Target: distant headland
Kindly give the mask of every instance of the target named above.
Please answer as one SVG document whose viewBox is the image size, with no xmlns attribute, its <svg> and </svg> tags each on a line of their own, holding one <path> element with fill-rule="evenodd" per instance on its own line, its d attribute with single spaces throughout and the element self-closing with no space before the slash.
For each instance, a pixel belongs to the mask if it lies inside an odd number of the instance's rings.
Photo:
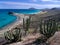
<svg viewBox="0 0 60 45">
<path fill-rule="evenodd" d="M 36 9 L 34 8 L 28 8 L 32 10 L 32 9 Z"/>
</svg>

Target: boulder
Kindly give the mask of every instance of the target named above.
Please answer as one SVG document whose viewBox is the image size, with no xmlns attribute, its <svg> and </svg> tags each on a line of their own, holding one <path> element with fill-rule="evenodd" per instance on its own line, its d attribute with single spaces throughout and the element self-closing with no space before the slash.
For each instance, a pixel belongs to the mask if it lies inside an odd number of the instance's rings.
<svg viewBox="0 0 60 45">
<path fill-rule="evenodd" d="M 52 36 L 49 40 L 49 44 L 52 45 L 60 45 L 60 31 L 58 32 L 56 32 L 53 37 Z"/>
</svg>

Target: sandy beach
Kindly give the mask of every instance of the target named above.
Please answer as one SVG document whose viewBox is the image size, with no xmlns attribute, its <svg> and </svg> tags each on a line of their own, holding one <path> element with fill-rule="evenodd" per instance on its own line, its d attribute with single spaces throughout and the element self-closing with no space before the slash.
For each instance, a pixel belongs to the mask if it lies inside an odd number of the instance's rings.
<svg viewBox="0 0 60 45">
<path fill-rule="evenodd" d="M 20 25 L 23 25 L 23 17 L 25 20 L 30 17 L 29 16 L 29 15 L 16 13 L 13 13 L 13 15 L 17 17 L 16 21 L 15 21 L 10 24 L 9 24 L 1 29 L 0 30 L 0 37 L 3 36 L 4 32 L 11 30 L 16 27 Z M 38 14 L 41 15 L 39 14 L 43 13 L 43 14 L 47 12 L 39 12 L 41 13 L 35 14 L 38 15 Z M 34 15 L 33 13 L 32 16 Z"/>
<path fill-rule="evenodd" d="M 15 21 L 10 24 L 9 24 L 1 29 L 0 30 L 0 37 L 2 37 L 4 33 L 5 32 L 11 30 L 21 24 L 22 24 L 24 16 L 24 14 L 13 13 L 15 14 L 12 15 L 16 16 L 17 16 L 17 17 L 16 21 Z"/>
</svg>

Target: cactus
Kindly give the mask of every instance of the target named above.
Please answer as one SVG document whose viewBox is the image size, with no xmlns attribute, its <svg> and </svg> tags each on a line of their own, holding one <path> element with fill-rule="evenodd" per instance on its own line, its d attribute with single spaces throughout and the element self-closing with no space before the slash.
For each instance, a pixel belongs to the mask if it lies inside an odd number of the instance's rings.
<svg viewBox="0 0 60 45">
<path fill-rule="evenodd" d="M 23 17 L 23 29 L 25 29 L 25 22 Z"/>
<path fill-rule="evenodd" d="M 6 40 L 13 41 L 10 39 L 13 39 L 12 35 L 13 34 L 8 31 L 5 33 L 4 34 Z"/>
<path fill-rule="evenodd" d="M 40 26 L 39 24 L 40 28 L 40 33 L 43 34 L 42 24 L 42 20 L 40 20 Z"/>
<path fill-rule="evenodd" d="M 53 21 L 52 30 L 56 31 L 57 30 L 58 32 L 58 26 L 56 21 L 54 19 Z M 55 33 L 55 32 L 54 31 L 54 33 Z"/>
<path fill-rule="evenodd" d="M 4 35 L 5 39 L 9 41 L 10 43 L 15 42 L 21 41 L 21 32 L 20 28 L 15 28 L 17 29 L 10 32 L 10 31 L 5 32 Z"/>
<path fill-rule="evenodd" d="M 29 31 L 30 21 L 31 17 L 29 15 L 29 18 L 25 20 L 24 19 L 23 17 L 23 29 L 25 30 L 25 34 L 26 36 L 28 29 Z"/>
<path fill-rule="evenodd" d="M 30 18 L 26 20 L 26 30 L 28 30 L 30 25 L 30 21 L 31 17 L 28 17 Z"/>
<path fill-rule="evenodd" d="M 40 22 L 40 33 L 43 34 L 45 37 L 47 37 L 47 39 L 54 35 L 54 34 L 57 31 L 58 28 L 57 26 L 57 24 L 55 20 L 49 19 L 46 24 L 44 20 L 44 25 L 42 25 L 42 21 Z M 42 27 L 42 26 L 44 26 Z M 46 27 L 45 27 L 46 26 Z M 44 27 L 44 28 L 43 28 Z"/>
<path fill-rule="evenodd" d="M 30 22 L 31 17 L 29 15 L 29 19 L 26 20 L 26 25 L 25 25 L 26 27 L 25 32 L 25 36 L 28 30 L 29 30 Z"/>
</svg>

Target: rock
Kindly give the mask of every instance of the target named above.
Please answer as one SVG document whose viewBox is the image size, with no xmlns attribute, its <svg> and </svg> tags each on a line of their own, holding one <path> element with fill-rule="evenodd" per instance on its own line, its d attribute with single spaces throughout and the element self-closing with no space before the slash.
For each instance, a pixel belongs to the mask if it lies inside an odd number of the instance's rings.
<svg viewBox="0 0 60 45">
<path fill-rule="evenodd" d="M 30 10 L 34 10 L 36 8 L 29 8 Z"/>
<path fill-rule="evenodd" d="M 23 45 L 23 43 L 19 42 L 15 43 L 9 45 Z"/>
<path fill-rule="evenodd" d="M 8 14 L 13 14 L 13 12 L 8 12 Z"/>
<path fill-rule="evenodd" d="M 53 37 L 52 36 L 49 40 L 49 44 L 52 45 L 60 45 L 60 31 L 58 32 L 56 32 Z"/>
<path fill-rule="evenodd" d="M 2 45 L 8 42 L 7 41 L 7 40 L 4 39 L 6 38 L 0 37 L 0 45 Z"/>
</svg>

